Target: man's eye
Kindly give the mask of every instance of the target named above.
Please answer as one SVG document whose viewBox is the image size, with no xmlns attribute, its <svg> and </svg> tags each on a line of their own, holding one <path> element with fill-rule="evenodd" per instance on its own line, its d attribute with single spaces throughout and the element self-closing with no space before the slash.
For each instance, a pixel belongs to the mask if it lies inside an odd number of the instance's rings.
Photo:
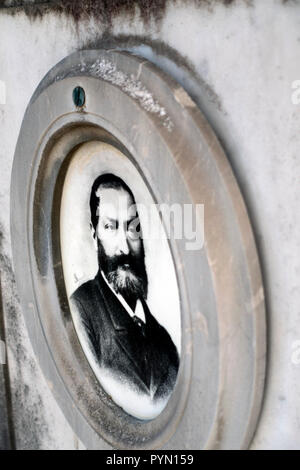
<svg viewBox="0 0 300 470">
<path fill-rule="evenodd" d="M 105 230 L 115 230 L 116 228 L 116 224 L 108 223 L 104 225 Z"/>
<path fill-rule="evenodd" d="M 136 219 L 128 225 L 128 233 L 130 237 L 134 239 L 138 239 L 140 236 L 140 222 L 137 220 L 139 219 Z"/>
</svg>

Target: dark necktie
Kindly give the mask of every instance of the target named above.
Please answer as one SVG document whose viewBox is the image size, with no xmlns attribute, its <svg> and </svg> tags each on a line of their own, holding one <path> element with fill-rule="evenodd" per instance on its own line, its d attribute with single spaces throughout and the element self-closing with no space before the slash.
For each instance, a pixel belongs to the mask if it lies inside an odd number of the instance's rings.
<svg viewBox="0 0 300 470">
<path fill-rule="evenodd" d="M 135 314 L 132 318 L 135 324 L 140 328 L 143 335 L 145 336 L 145 326 L 146 326 L 144 322 L 138 317 Z"/>
</svg>

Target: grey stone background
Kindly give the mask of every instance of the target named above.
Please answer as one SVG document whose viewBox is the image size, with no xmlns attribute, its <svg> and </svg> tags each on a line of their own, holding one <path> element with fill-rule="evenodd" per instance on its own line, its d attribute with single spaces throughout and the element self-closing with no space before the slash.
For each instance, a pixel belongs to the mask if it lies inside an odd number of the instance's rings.
<svg viewBox="0 0 300 470">
<path fill-rule="evenodd" d="M 197 102 L 218 136 L 230 160 L 246 202 L 255 232 L 262 264 L 268 311 L 268 356 L 266 390 L 260 420 L 251 448 L 256 449 L 300 449 L 300 404 L 299 399 L 300 365 L 293 361 L 294 346 L 300 339 L 300 277 L 299 144 L 300 105 L 292 104 L 292 83 L 300 78 L 300 5 L 298 1 L 267 0 L 205 1 L 184 1 L 156 2 L 161 16 L 140 15 L 139 9 L 111 13 L 105 17 L 89 16 L 81 12 L 79 21 L 74 20 L 75 12 L 66 14 L 50 8 L 35 16 L 33 10 L 26 13 L 21 9 L 0 8 L 0 79 L 6 84 L 6 104 L 0 104 L 0 264 L 11 401 L 8 399 L 8 410 L 14 423 L 12 445 L 19 449 L 77 449 L 83 447 L 69 426 L 57 405 L 39 367 L 30 345 L 15 286 L 11 254 L 9 221 L 10 193 L 10 176 L 16 142 L 26 107 L 37 86 L 48 70 L 67 55 L 79 49 L 111 45 L 124 46 L 155 62 L 180 82 Z M 3 372 L 7 373 L 7 366 L 0 366 L 0 391 Z M 0 1 L 1 8 L 16 3 Z"/>
</svg>

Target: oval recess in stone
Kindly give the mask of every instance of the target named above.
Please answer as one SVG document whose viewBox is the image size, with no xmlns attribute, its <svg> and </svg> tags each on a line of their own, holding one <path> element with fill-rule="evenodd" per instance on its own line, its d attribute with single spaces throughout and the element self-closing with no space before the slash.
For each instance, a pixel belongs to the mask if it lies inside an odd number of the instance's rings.
<svg viewBox="0 0 300 470">
<path fill-rule="evenodd" d="M 80 146 L 74 153 L 65 178 L 61 204 L 60 223 L 61 250 L 66 289 L 75 328 L 85 354 L 99 382 L 116 403 L 132 416 L 143 420 L 154 419 L 164 409 L 172 393 L 177 377 L 181 344 L 180 304 L 176 275 L 167 237 L 159 216 L 159 210 L 141 176 L 128 157 L 111 145 L 100 142 L 88 142 Z"/>
</svg>

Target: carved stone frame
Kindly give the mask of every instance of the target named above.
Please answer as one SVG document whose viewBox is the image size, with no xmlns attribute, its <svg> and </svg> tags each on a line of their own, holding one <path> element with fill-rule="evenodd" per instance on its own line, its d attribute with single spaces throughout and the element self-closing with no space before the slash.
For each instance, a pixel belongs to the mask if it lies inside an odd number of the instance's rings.
<svg viewBox="0 0 300 470">
<path fill-rule="evenodd" d="M 264 296 L 257 252 L 245 205 L 226 157 L 208 124 L 195 104 L 181 87 L 150 63 L 128 53 L 98 50 L 78 52 L 63 60 L 44 79 L 31 100 L 24 118 L 15 154 L 11 186 L 11 227 L 14 263 L 18 288 L 32 344 L 48 383 L 74 431 L 89 449 L 155 449 L 239 449 L 248 447 L 254 432 L 261 405 L 265 368 L 265 313 Z M 135 163 L 157 203 L 203 203 L 205 208 L 205 247 L 197 252 L 186 250 L 184 240 L 170 241 L 180 292 L 182 319 L 182 356 L 177 384 L 167 407 L 156 419 L 145 423 L 130 416 L 112 402 L 96 379 L 80 346 L 70 314 L 65 289 L 60 252 L 59 223 L 60 201 L 65 172 L 77 146 L 91 140 L 105 141 L 117 147 Z M 77 85 L 85 89 L 86 99 L 84 108 L 75 108 L 71 94 Z"/>
</svg>

